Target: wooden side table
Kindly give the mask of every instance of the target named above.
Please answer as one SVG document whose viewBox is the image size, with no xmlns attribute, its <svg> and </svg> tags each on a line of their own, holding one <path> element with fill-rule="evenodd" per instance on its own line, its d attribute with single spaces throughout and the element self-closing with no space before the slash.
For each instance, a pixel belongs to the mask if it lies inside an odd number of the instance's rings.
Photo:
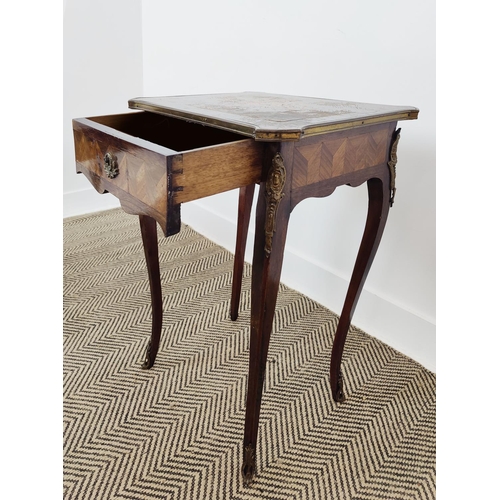
<svg viewBox="0 0 500 500">
<path fill-rule="evenodd" d="M 250 92 L 241 93 L 131 99 L 128 106 L 142 111 L 126 114 L 73 120 L 77 171 L 83 172 L 99 192 L 109 191 L 119 198 L 124 211 L 139 215 L 152 296 L 153 325 L 144 368 L 152 367 L 158 350 L 162 320 L 161 286 L 159 274 L 156 221 L 167 236 L 180 231 L 180 203 L 240 187 L 237 241 L 230 318 L 237 319 L 244 250 L 255 183 L 261 183 L 257 206 L 252 278 L 250 360 L 244 436 L 242 473 L 245 481 L 250 483 L 256 471 L 256 444 L 265 368 L 281 272 L 288 222 L 293 208 L 305 198 L 329 196 L 339 185 L 358 186 L 367 182 L 369 200 L 367 221 L 333 344 L 330 371 L 330 382 L 334 400 L 340 402 L 345 399 L 341 369 L 341 359 L 348 328 L 364 283 L 380 242 L 390 207 L 394 203 L 397 153 L 400 129 L 396 130 L 397 121 L 418 118 L 418 108 L 400 107 Z"/>
</svg>

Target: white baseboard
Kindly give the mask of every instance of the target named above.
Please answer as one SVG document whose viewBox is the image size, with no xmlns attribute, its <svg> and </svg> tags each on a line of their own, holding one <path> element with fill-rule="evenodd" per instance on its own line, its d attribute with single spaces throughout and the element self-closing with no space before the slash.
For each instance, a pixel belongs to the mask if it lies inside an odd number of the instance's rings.
<svg viewBox="0 0 500 500">
<path fill-rule="evenodd" d="M 92 188 L 66 193 L 63 194 L 63 218 L 81 215 L 110 209 L 120 207 L 119 201 L 115 196 L 108 194 L 99 194 Z"/>
<path fill-rule="evenodd" d="M 365 288 L 360 297 L 353 319 L 353 324 L 421 364 L 431 371 L 436 373 L 436 324 L 410 311 L 379 296 Z M 348 285 L 348 281 L 329 270 L 286 247 L 281 278 L 282 282 L 339 314 L 343 305 Z M 198 201 L 182 205 L 182 221 L 218 244 L 233 252 L 236 234 L 236 223 L 223 215 L 215 212 Z M 254 232 L 251 220 L 245 259 L 251 263 Z"/>
<path fill-rule="evenodd" d="M 362 293 L 353 318 L 353 324 L 418 362 L 431 371 L 436 372 L 436 325 L 430 321 L 401 307 L 379 296 L 365 287 Z M 310 261 L 307 256 L 296 253 L 292 248 L 286 246 L 281 280 L 284 284 L 300 292 L 335 312 L 340 314 L 348 284 L 346 280 L 318 263 Z M 236 222 L 204 205 L 200 201 L 182 204 L 182 221 L 194 229 L 230 251 L 234 252 L 236 232 Z M 64 194 L 64 217 L 79 215 L 120 207 L 119 201 L 112 195 L 100 195 L 93 188 Z M 246 261 L 251 262 L 254 233 L 253 229 L 254 223 L 252 218 L 245 257 Z"/>
</svg>

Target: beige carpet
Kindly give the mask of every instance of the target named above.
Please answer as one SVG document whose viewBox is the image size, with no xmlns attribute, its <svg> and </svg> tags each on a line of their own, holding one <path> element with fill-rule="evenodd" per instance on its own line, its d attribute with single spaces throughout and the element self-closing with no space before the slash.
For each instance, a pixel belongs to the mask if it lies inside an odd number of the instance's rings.
<svg viewBox="0 0 500 500">
<path fill-rule="evenodd" d="M 154 369 L 145 372 L 140 367 L 150 331 L 150 298 L 138 220 L 118 209 L 64 220 L 64 499 L 74 499 L 239 499 L 355 499 L 435 499 L 435 376 L 415 362 L 356 328 L 350 330 L 344 353 L 343 370 L 347 400 L 341 404 L 333 403 L 328 382 L 329 358 L 338 318 L 335 314 L 293 290 L 281 285 L 268 359 L 259 432 L 257 476 L 251 486 L 244 486 L 240 474 L 248 361 L 250 302 L 250 265 L 245 268 L 241 315 L 235 323 L 228 319 L 233 255 L 185 226 L 177 236 L 159 239 L 164 311 L 163 339 Z"/>
</svg>

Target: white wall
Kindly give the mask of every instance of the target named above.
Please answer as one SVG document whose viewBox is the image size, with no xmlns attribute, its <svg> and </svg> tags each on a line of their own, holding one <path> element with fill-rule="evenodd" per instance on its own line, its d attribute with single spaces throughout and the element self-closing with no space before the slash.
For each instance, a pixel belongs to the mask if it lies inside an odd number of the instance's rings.
<svg viewBox="0 0 500 500">
<path fill-rule="evenodd" d="M 141 0 L 64 0 L 64 61 L 63 162 L 63 216 L 69 216 L 119 206 L 119 202 L 110 195 L 98 195 L 83 175 L 76 175 L 71 119 L 81 117 L 126 112 L 128 98 L 142 94 L 142 25 Z"/>
<path fill-rule="evenodd" d="M 338 1 L 228 0 L 170 2 L 142 0 L 142 56 L 138 8 L 140 1 L 120 2 L 114 0 L 99 6 L 100 19 L 123 17 L 118 32 L 131 35 L 116 40 L 116 44 L 98 36 L 88 47 L 76 33 L 65 33 L 65 93 L 77 92 L 67 98 L 65 126 L 71 117 L 122 111 L 130 97 L 251 90 L 420 107 L 421 112 L 418 121 L 401 122 L 402 132 L 398 150 L 397 193 L 383 239 L 353 320 L 354 324 L 435 370 L 435 8 L 434 1 L 398 2 L 392 0 L 345 2 Z M 307 200 L 298 205 L 291 217 L 282 278 L 285 283 L 317 300 L 336 312 L 340 311 L 364 225 L 367 204 L 365 188 L 342 187 L 329 198 Z M 235 191 L 183 205 L 182 220 L 231 250 L 234 246 L 237 195 Z M 70 26 L 76 26 L 81 18 L 96 19 L 88 1 L 77 15 L 74 0 L 68 0 L 67 10 L 73 15 Z M 110 66 L 118 69 L 120 83 L 117 88 L 98 79 Z M 88 188 L 84 179 L 72 180 L 65 184 L 65 193 Z M 74 172 L 71 143 L 65 140 L 65 170 Z M 101 209 L 103 196 L 95 195 L 92 208 L 80 212 Z M 140 81 L 140 72 L 128 68 L 140 66 L 141 56 L 143 64 L 143 88 Z M 89 81 L 83 86 L 76 74 L 83 72 Z M 82 70 L 74 55 L 84 59 L 87 66 Z M 250 243 L 246 258 L 251 259 Z"/>
<path fill-rule="evenodd" d="M 144 96 L 253 90 L 388 104 L 412 105 L 421 108 L 419 121 L 401 122 L 402 132 L 398 150 L 397 193 L 380 247 L 352 322 L 435 370 L 435 6 L 433 1 L 399 2 L 392 0 L 346 2 L 337 0 L 274 0 L 231 1 L 227 0 L 170 2 L 143 0 Z M 282 278 L 284 282 L 314 298 L 336 312 L 340 311 L 364 225 L 367 203 L 366 189 L 339 188 L 329 199 L 308 199 L 297 206 L 291 218 Z M 183 205 L 182 220 L 232 250 L 234 245 L 237 194 L 229 193 Z"/>
</svg>

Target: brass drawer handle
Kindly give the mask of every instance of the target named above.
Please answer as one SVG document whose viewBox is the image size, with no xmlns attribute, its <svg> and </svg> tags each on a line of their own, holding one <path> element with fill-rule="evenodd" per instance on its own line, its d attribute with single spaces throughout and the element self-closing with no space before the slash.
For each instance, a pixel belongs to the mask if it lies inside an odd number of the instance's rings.
<svg viewBox="0 0 500 500">
<path fill-rule="evenodd" d="M 109 153 L 106 153 L 104 157 L 104 170 L 106 174 L 109 178 L 114 178 L 118 175 L 119 171 L 118 170 L 118 166 L 116 157 Z"/>
</svg>

